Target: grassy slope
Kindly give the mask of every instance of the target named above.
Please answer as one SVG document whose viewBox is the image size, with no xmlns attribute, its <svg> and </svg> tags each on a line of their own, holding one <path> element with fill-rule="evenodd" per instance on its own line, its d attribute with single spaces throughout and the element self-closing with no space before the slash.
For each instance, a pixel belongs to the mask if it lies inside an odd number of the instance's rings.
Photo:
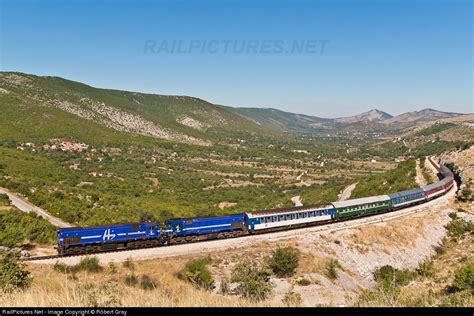
<svg viewBox="0 0 474 316">
<path fill-rule="evenodd" d="M 325 127 L 329 127 L 333 128 L 338 125 L 331 119 L 327 119 L 310 116 L 286 112 L 274 109 L 254 108 L 238 108 L 222 107 L 249 119 L 257 122 L 264 126 L 269 128 L 286 132 L 311 133 L 324 128 Z M 312 127 L 310 124 L 321 124 L 321 128 Z"/>
<path fill-rule="evenodd" d="M 38 137 L 50 137 L 50 135 L 63 134 L 80 137 L 98 135 L 92 139 L 99 140 L 112 136 L 112 141 L 122 137 L 122 133 L 117 133 L 101 125 L 77 117 L 55 108 L 40 106 L 45 103 L 37 99 L 66 101 L 80 105 L 79 99 L 87 98 L 99 103 L 103 103 L 142 117 L 159 125 L 164 128 L 205 140 L 218 141 L 231 141 L 239 136 L 257 134 L 271 136 L 275 133 L 237 115 L 200 99 L 182 96 L 165 96 L 95 88 L 79 83 L 55 77 L 40 77 L 16 73 L 0 73 L 0 86 L 9 91 L 9 94 L 0 94 L 0 102 L 1 110 L 8 114 L 1 118 L 2 131 L 1 135 L 5 137 L 32 136 L 39 132 Z M 183 116 L 190 117 L 202 123 L 211 125 L 206 132 L 180 124 L 175 120 Z M 5 78 L 13 74 L 30 80 L 26 84 L 18 85 L 10 85 Z M 88 135 L 84 135 L 79 129 L 87 130 Z"/>
</svg>

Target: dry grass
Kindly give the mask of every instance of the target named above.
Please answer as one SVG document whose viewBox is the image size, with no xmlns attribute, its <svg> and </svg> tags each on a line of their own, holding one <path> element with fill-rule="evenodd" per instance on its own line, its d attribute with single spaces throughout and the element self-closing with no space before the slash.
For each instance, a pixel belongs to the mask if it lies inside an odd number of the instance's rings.
<svg viewBox="0 0 474 316">
<path fill-rule="evenodd" d="M 227 306 L 233 307 L 254 306 L 269 306 L 268 302 L 257 304 L 232 296 L 224 296 L 211 293 L 197 288 L 178 278 L 176 274 L 184 266 L 185 260 L 168 260 L 164 261 L 151 261 L 135 262 L 134 274 L 139 278 L 145 274 L 151 277 L 157 283 L 157 288 L 153 290 L 142 290 L 139 285 L 129 288 L 124 282 L 125 277 L 131 273 L 129 269 L 116 263 L 116 273 L 111 274 L 107 266 L 102 273 L 91 273 L 81 272 L 77 274 L 75 280 L 60 272 L 55 271 L 52 267 L 31 265 L 29 268 L 34 278 L 31 288 L 24 291 L 0 293 L 0 306 L 13 306 L 50 307 L 62 306 L 75 307 L 93 307 L 98 306 L 105 307 L 126 306 L 134 307 L 141 306 L 145 307 L 208 306 L 222 307 Z"/>
<path fill-rule="evenodd" d="M 380 244 L 386 246 L 399 246 L 414 245 L 416 240 L 415 236 L 423 234 L 424 228 L 432 222 L 436 218 L 436 214 L 428 214 L 423 217 L 415 217 L 400 219 L 395 222 L 379 225 L 365 226 L 358 228 L 356 232 L 348 237 L 354 247 L 366 252 L 366 246 L 371 246 L 375 244 Z"/>
</svg>

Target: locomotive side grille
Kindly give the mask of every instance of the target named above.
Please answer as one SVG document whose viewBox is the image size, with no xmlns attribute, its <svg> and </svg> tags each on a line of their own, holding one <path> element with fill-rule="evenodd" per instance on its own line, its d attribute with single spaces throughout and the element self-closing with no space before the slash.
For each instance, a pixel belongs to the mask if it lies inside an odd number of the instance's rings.
<svg viewBox="0 0 474 316">
<path fill-rule="evenodd" d="M 80 236 L 77 236 L 73 237 L 68 237 L 64 238 L 64 244 L 79 243 L 81 241 L 81 237 Z"/>
</svg>

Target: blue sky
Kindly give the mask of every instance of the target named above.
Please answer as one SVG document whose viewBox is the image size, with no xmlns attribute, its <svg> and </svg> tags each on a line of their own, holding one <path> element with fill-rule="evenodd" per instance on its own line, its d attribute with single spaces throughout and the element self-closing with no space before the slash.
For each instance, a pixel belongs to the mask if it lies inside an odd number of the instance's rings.
<svg viewBox="0 0 474 316">
<path fill-rule="evenodd" d="M 0 69 L 43 75 L 54 75 L 100 87 L 152 93 L 195 96 L 218 104 L 246 107 L 273 107 L 283 110 L 325 117 L 337 117 L 351 115 L 376 108 L 395 114 L 429 107 L 452 112 L 473 112 L 472 21 L 473 8 L 471 1 L 400 1 L 335 0 L 331 1 L 115 1 L 45 1 L 0 0 L 1 20 Z M 171 51 L 172 44 L 180 43 L 180 50 Z M 292 52 L 294 42 L 304 48 Z"/>
</svg>

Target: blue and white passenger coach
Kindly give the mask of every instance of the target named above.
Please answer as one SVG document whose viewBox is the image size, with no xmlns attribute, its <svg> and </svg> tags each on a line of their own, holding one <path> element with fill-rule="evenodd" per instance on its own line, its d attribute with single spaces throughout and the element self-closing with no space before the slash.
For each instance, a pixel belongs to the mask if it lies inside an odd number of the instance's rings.
<svg viewBox="0 0 474 316">
<path fill-rule="evenodd" d="M 334 207 L 331 205 L 324 205 L 320 206 L 305 206 L 289 208 L 265 210 L 261 211 L 245 212 L 247 223 L 248 231 L 258 231 L 282 229 L 292 227 L 304 226 L 316 223 L 332 222 L 335 217 Z"/>
</svg>

